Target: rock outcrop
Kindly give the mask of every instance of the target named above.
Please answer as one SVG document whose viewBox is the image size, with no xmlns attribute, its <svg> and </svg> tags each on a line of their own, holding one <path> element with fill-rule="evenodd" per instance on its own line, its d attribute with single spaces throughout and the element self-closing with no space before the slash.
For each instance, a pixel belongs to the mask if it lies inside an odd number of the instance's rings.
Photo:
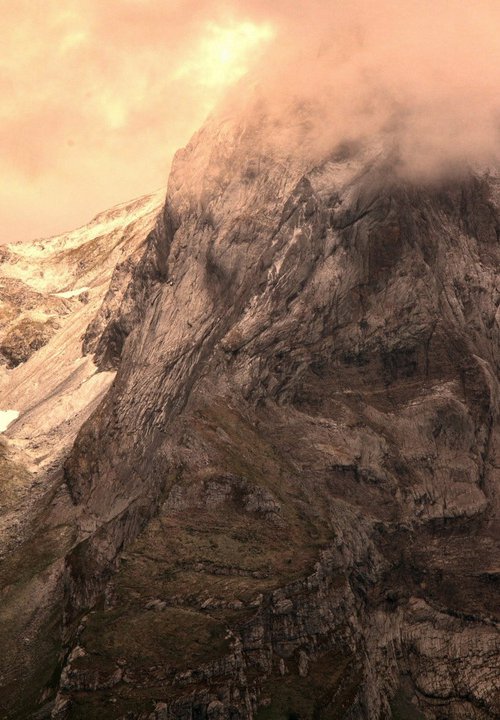
<svg viewBox="0 0 500 720">
<path fill-rule="evenodd" d="M 27 620 L 38 628 L 57 628 L 58 657 L 27 639 L 25 651 L 34 663 L 53 663 L 31 695 L 31 717 L 166 720 L 192 718 L 220 720 L 428 718 L 434 720 L 478 720 L 500 717 L 500 637 L 498 632 L 499 342 L 500 178 L 494 170 L 471 170 L 426 187 L 401 180 L 382 148 L 348 145 L 318 162 L 271 147 L 265 121 L 240 125 L 212 120 L 175 159 L 163 212 L 138 261 L 115 272 L 131 280 L 109 295 L 85 335 L 85 348 L 104 372 L 117 367 L 117 376 L 102 402 L 84 424 L 64 465 L 64 477 L 37 528 L 67 534 L 35 577 L 44 593 L 46 616 Z M 16 706 L 5 702 L 5 717 L 21 717 Z"/>
</svg>

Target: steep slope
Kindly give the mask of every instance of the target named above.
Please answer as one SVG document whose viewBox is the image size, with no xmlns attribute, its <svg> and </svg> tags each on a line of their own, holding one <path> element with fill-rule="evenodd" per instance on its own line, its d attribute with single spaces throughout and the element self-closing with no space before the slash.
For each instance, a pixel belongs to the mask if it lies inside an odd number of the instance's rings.
<svg viewBox="0 0 500 720">
<path fill-rule="evenodd" d="M 97 313 L 104 297 L 121 297 L 161 206 L 163 194 L 157 193 L 122 205 L 98 216 L 87 226 L 59 237 L 3 247 L 0 268 L 0 356 L 5 362 L 0 368 L 0 431 L 5 431 L 0 440 L 0 584 L 2 589 L 1 630 L 3 651 L 0 708 L 17 706 L 25 713 L 19 697 L 31 698 L 31 677 L 41 672 L 45 682 L 52 672 L 51 667 L 39 669 L 46 662 L 45 651 L 54 659 L 54 638 L 38 636 L 36 628 L 43 626 L 45 609 L 52 618 L 54 605 L 47 573 L 53 558 L 64 554 L 68 539 L 72 534 L 70 504 L 58 490 L 61 485 L 61 464 L 83 422 L 95 408 L 113 380 L 114 372 L 99 373 L 91 357 L 83 353 L 82 345 L 83 335 Z M 45 522 L 47 510 L 56 507 L 53 522 Z M 25 675 L 27 686 L 19 679 Z"/>
<path fill-rule="evenodd" d="M 495 171 L 472 171 L 425 188 L 400 180 L 382 147 L 345 146 L 318 163 L 269 147 L 266 121 L 241 126 L 212 121 L 176 156 L 163 216 L 125 294 L 122 309 L 116 308 L 96 360 L 104 367 L 119 364 L 117 378 L 104 401 L 83 428 L 65 467 L 66 482 L 79 514 L 78 542 L 65 561 L 65 657 L 54 718 L 393 718 L 480 719 L 499 717 L 498 550 L 499 267 L 500 181 Z"/>
<path fill-rule="evenodd" d="M 62 421 L 68 422 L 81 405 L 76 398 L 77 389 L 89 381 L 102 385 L 105 377 L 92 381 L 95 371 L 91 358 L 83 358 L 82 337 L 97 313 L 106 294 L 119 298 L 130 277 L 131 270 L 142 252 L 141 248 L 156 219 L 162 200 L 162 193 L 157 193 L 119 206 L 99 215 L 88 225 L 69 234 L 31 243 L 16 243 L 4 247 L 0 267 L 1 308 L 3 321 L 0 326 L 0 354 L 5 362 L 0 379 L 0 393 L 3 411 L 14 407 L 21 417 L 9 434 L 17 438 L 25 437 L 26 442 L 50 443 L 50 431 L 59 429 Z M 68 445 L 56 431 L 58 451 L 63 452 Z M 95 394 L 85 385 L 85 396 L 91 402 Z M 65 394 L 69 396 L 66 403 L 61 400 Z"/>
</svg>

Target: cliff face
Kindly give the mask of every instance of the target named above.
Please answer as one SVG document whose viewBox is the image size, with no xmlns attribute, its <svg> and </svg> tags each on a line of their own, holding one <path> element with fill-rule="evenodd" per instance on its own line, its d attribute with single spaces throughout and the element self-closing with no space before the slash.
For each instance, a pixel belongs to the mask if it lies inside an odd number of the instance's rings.
<svg viewBox="0 0 500 720">
<path fill-rule="evenodd" d="M 110 391 L 81 430 L 63 469 L 72 504 L 64 509 L 72 533 L 63 553 L 49 565 L 55 598 L 64 598 L 60 664 L 38 701 L 55 718 L 217 719 L 418 718 L 473 720 L 499 717 L 498 552 L 499 267 L 500 181 L 495 172 L 474 172 L 424 188 L 397 179 L 383 150 L 347 145 L 314 164 L 269 147 L 265 123 L 243 127 L 212 121 L 176 156 L 163 212 L 124 291 L 110 291 L 84 339 L 101 370 L 119 369 Z"/>
<path fill-rule="evenodd" d="M 67 556 L 67 657 L 61 679 L 55 716 L 73 718 L 293 717 L 364 718 L 390 717 L 487 718 L 499 716 L 498 555 L 498 287 L 500 182 L 494 173 L 474 173 L 429 187 L 416 187 L 395 178 L 382 152 L 348 145 L 316 165 L 268 151 L 265 127 L 239 128 L 223 124 L 206 127 L 175 160 L 163 217 L 107 334 L 119 375 L 104 403 L 84 427 L 64 468 L 69 491 L 80 512 L 80 544 Z"/>
</svg>

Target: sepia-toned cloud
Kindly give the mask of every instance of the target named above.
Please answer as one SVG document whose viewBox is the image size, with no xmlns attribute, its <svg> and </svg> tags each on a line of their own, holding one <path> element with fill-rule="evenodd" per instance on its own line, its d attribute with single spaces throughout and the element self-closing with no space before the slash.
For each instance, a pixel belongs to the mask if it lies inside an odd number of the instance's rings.
<svg viewBox="0 0 500 720">
<path fill-rule="evenodd" d="M 307 151 L 323 153 L 343 139 L 384 134 L 394 145 L 401 173 L 421 178 L 435 175 L 447 168 L 469 162 L 494 162 L 498 160 L 500 104 L 500 5 L 497 0 L 354 0 L 275 0 L 273 4 L 259 0 L 193 2 L 189 0 L 3 0 L 2 7 L 0 82 L 2 101 L 0 108 L 0 242 L 61 232 L 89 219 L 94 213 L 112 204 L 166 185 L 170 160 L 231 87 L 242 108 L 247 84 L 238 80 L 247 72 L 270 113 L 285 115 L 294 102 L 314 103 L 317 110 Z"/>
<path fill-rule="evenodd" d="M 185 144 L 230 84 L 239 79 L 273 35 L 269 25 L 264 22 L 253 22 L 242 5 L 241 12 L 213 3 L 155 0 L 5 0 L 2 4 L 0 83 L 2 102 L 0 109 L 0 242 L 36 237 L 64 231 L 88 220 L 96 212 L 121 201 L 166 186 L 170 159 L 177 148 Z"/>
</svg>

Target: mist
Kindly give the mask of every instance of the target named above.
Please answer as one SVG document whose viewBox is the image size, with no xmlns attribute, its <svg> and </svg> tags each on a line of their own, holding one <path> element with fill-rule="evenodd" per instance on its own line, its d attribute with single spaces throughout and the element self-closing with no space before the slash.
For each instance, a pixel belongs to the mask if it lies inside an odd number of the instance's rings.
<svg viewBox="0 0 500 720">
<path fill-rule="evenodd" d="M 383 143 L 394 160 L 396 172 L 408 178 L 424 181 L 459 171 L 467 166 L 496 165 L 500 154 L 500 3 L 485 0 L 469 4 L 453 0 L 398 0 L 353 0 L 347 4 L 317 1 L 292 4 L 280 3 L 273 21 L 278 30 L 277 39 L 253 74 L 255 103 L 279 119 L 294 118 L 294 108 L 307 108 L 307 132 L 283 133 L 276 142 L 290 142 L 290 152 L 306 152 L 319 159 L 341 142 L 353 140 Z"/>
<path fill-rule="evenodd" d="M 391 150 L 398 174 L 423 181 L 471 165 L 495 165 L 499 159 L 500 92 L 500 3 L 496 0 L 477 0 L 470 4 L 455 0 L 352 0 L 344 2 L 329 0 L 277 0 L 271 6 L 262 0 L 192 2 L 188 0 L 69 0 L 63 6 L 56 0 L 37 5 L 27 0 L 6 0 L 2 5 L 2 58 L 0 76 L 3 104 L 0 116 L 0 242 L 44 236 L 71 229 L 111 205 L 166 186 L 171 158 L 212 111 L 221 106 L 254 117 L 256 106 L 274 120 L 271 142 L 287 151 L 307 153 L 311 160 L 319 159 L 344 140 L 380 141 Z M 307 108 L 307 133 L 304 124 L 293 120 Z"/>
</svg>

